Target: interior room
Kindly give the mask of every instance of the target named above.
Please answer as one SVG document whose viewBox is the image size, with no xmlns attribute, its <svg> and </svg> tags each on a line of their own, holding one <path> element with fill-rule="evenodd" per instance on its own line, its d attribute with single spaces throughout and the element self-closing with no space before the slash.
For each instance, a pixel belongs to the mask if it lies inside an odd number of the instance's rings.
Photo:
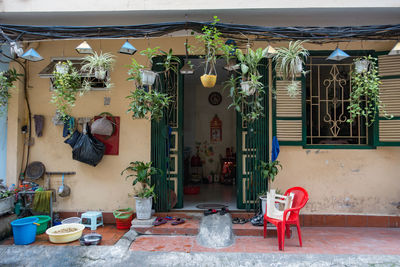
<svg viewBox="0 0 400 267">
<path fill-rule="evenodd" d="M 218 75 L 215 87 L 211 88 L 207 88 L 203 87 L 200 81 L 200 77 L 203 73 L 204 66 L 201 62 L 201 59 L 190 59 L 195 69 L 194 75 L 184 75 L 184 124 L 183 128 L 184 138 L 184 209 L 195 210 L 199 204 L 219 204 L 225 205 L 230 209 L 236 209 L 236 188 L 235 184 L 236 176 L 236 112 L 232 109 L 227 109 L 231 102 L 229 95 L 229 88 L 223 89 L 224 83 L 229 77 L 229 72 L 224 69 L 225 64 L 223 60 L 218 60 L 216 66 Z M 212 209 L 212 205 L 208 206 Z"/>
</svg>

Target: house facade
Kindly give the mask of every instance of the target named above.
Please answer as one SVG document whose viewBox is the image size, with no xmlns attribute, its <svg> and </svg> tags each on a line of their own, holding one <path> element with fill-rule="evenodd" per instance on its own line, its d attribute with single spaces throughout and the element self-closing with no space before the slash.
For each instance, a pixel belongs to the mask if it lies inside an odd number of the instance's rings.
<svg viewBox="0 0 400 267">
<path fill-rule="evenodd" d="M 264 185 L 254 185 L 261 182 L 256 166 L 256 160 L 269 160 L 273 135 L 278 138 L 280 146 L 279 160 L 283 167 L 270 187 L 285 190 L 294 186 L 304 187 L 311 197 L 304 210 L 305 214 L 398 216 L 400 212 L 400 56 L 387 55 L 397 41 L 392 38 L 324 40 L 306 42 L 304 46 L 311 53 L 305 65 L 308 74 L 297 78 L 302 87 L 301 94 L 292 99 L 286 92 L 287 81 L 280 79 L 275 70 L 272 59 L 266 59 L 261 67 L 262 79 L 267 92 L 263 103 L 265 116 L 254 125 L 243 124 L 239 115 L 228 108 L 230 99 L 222 88 L 227 76 L 222 64 L 217 70 L 218 78 L 215 88 L 203 88 L 200 83 L 201 67 L 196 68 L 194 76 L 189 80 L 186 75 L 176 74 L 173 115 L 162 125 L 142 119 L 134 121 L 127 111 L 129 102 L 126 97 L 135 87 L 126 74 L 132 57 L 145 65 L 146 59 L 137 53 L 132 56 L 117 53 L 126 39 L 91 37 L 83 38 L 46 38 L 22 42 L 25 50 L 32 47 L 45 59 L 37 62 L 23 61 L 26 70 L 27 92 L 32 115 L 43 115 L 45 119 L 42 138 L 33 134 L 34 142 L 27 142 L 27 135 L 20 131 L 28 122 L 23 83 L 18 81 L 9 101 L 7 128 L 7 184 L 17 184 L 26 159 L 27 143 L 31 143 L 29 150 L 29 162 L 40 161 L 44 163 L 47 171 L 75 171 L 75 175 L 66 177 L 64 182 L 71 187 L 71 196 L 58 199 L 54 206 L 56 211 L 65 212 L 95 210 L 110 212 L 119 208 L 134 207 L 131 182 L 119 174 L 132 161 L 151 161 L 166 168 L 165 180 L 157 185 L 166 187 L 155 208 L 161 210 L 185 208 L 185 147 L 191 147 L 192 156 L 196 154 L 196 146 L 200 147 L 203 164 L 203 177 L 220 172 L 219 159 L 230 147 L 235 153 L 236 172 L 234 184 L 235 208 L 250 209 Z M 223 23 L 268 26 L 343 26 L 400 24 L 398 14 L 400 6 L 396 1 L 368 1 L 367 5 L 361 1 L 342 2 L 334 1 L 310 1 L 294 6 L 287 1 L 276 3 L 252 1 L 246 3 L 219 1 L 209 10 L 210 2 L 195 3 L 176 1 L 168 4 L 160 1 L 115 1 L 93 6 L 86 2 L 76 5 L 33 0 L 29 1 L 3 1 L 0 5 L 3 17 L 1 24 L 36 25 L 133 25 L 177 21 L 210 21 L 213 15 L 218 15 Z M 93 90 L 78 99 L 71 115 L 77 118 L 92 118 L 105 111 L 119 118 L 119 155 L 106 155 L 96 168 L 73 160 L 70 147 L 63 142 L 63 127 L 52 123 L 56 108 L 51 103 L 51 79 L 40 74 L 52 61 L 83 58 L 75 49 L 83 40 L 87 41 L 94 51 L 113 53 L 116 62 L 110 77 L 114 85 L 111 90 Z M 361 119 L 350 125 L 346 121 L 349 115 L 347 109 L 351 87 L 350 76 L 353 59 L 364 55 L 371 55 L 378 58 L 381 80 L 381 97 L 393 119 L 386 119 L 381 114 L 370 127 Z M 128 38 L 138 51 L 157 46 L 164 51 L 171 49 L 185 62 L 185 41 L 196 47 L 203 47 L 188 29 L 154 37 Z M 288 40 L 271 40 L 248 37 L 249 41 L 237 40 L 240 49 L 245 50 L 246 42 L 250 42 L 251 48 L 288 46 Z M 210 140 L 210 123 L 216 114 L 222 122 L 222 141 L 214 143 Z M 338 46 L 352 57 L 342 61 L 325 60 Z M 213 106 L 207 99 L 215 91 L 220 93 L 222 100 L 218 106 Z M 51 189 L 61 186 L 61 176 L 52 176 L 50 181 Z M 176 205 L 171 207 L 169 198 L 170 190 L 177 197 Z M 191 55 L 192 62 L 200 62 L 201 51 Z M 22 66 L 11 61 L 10 65 L 22 73 Z"/>
</svg>

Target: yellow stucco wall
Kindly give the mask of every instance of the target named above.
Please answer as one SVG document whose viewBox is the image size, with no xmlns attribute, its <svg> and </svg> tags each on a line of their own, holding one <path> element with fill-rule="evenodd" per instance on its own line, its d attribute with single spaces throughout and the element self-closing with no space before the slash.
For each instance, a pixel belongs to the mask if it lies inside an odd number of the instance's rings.
<svg viewBox="0 0 400 267">
<path fill-rule="evenodd" d="M 129 101 L 125 98 L 134 85 L 127 81 L 126 65 L 130 63 L 130 56 L 117 53 L 124 40 L 94 40 L 88 41 L 95 51 L 112 52 L 116 57 L 117 62 L 111 77 L 115 87 L 110 91 L 93 91 L 79 99 L 71 115 L 77 117 L 91 117 L 105 111 L 121 117 L 120 148 L 119 156 L 105 156 L 98 166 L 94 167 L 72 160 L 71 148 L 62 141 L 62 126 L 54 126 L 51 121 L 55 111 L 55 105 L 49 103 L 51 95 L 49 79 L 40 78 L 38 74 L 50 61 L 50 57 L 79 57 L 74 48 L 82 41 L 49 41 L 40 43 L 37 50 L 46 60 L 28 64 L 29 77 L 28 88 L 32 114 L 45 115 L 45 126 L 42 137 L 38 138 L 34 135 L 35 143 L 31 149 L 30 161 L 42 161 L 48 171 L 77 171 L 76 175 L 67 177 L 66 182 L 72 189 L 70 197 L 56 200 L 55 210 L 64 211 L 77 211 L 94 210 L 111 211 L 117 208 L 133 206 L 134 200 L 128 197 L 128 193 L 132 191 L 131 182 L 120 176 L 120 172 L 130 161 L 139 160 L 150 161 L 150 123 L 145 120 L 133 120 L 126 112 Z M 400 177 L 400 148 L 379 148 L 375 150 L 309 150 L 298 147 L 282 147 L 279 158 L 285 166 L 273 186 L 284 190 L 293 186 L 303 186 L 310 192 L 310 201 L 306 209 L 306 213 L 352 213 L 375 214 L 400 214 L 395 204 L 400 201 L 400 186 L 398 181 Z M 24 119 L 21 91 L 17 90 L 10 102 L 8 141 L 7 183 L 15 183 L 20 163 L 15 161 L 22 155 L 21 137 L 18 133 Z M 161 46 L 165 51 L 172 47 L 176 54 L 184 54 L 184 38 L 167 37 L 148 40 L 131 40 L 138 51 L 149 46 Z M 394 42 L 361 43 L 340 44 L 342 49 L 365 49 L 388 50 L 393 46 Z M 315 50 L 333 50 L 337 44 L 326 45 L 308 45 L 307 48 Z M 61 183 L 61 177 L 54 176 L 50 179 L 52 188 L 57 188 Z M 106 95 L 111 97 L 111 106 L 103 106 L 103 99 Z M 136 54 L 134 58 L 143 60 L 142 56 Z M 267 43 L 255 43 L 256 48 Z"/>
</svg>

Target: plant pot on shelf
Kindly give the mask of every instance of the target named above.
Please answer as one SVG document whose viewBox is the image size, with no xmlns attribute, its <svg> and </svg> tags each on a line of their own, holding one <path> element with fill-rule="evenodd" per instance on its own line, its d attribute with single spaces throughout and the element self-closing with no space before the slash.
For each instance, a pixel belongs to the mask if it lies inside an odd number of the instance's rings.
<svg viewBox="0 0 400 267">
<path fill-rule="evenodd" d="M 247 82 L 241 82 L 241 88 L 244 93 L 249 96 L 254 94 L 256 89 L 252 84 L 250 81 L 245 81 Z"/>
<path fill-rule="evenodd" d="M 141 80 L 143 85 L 153 85 L 155 81 L 157 75 L 158 74 L 152 71 L 146 70 L 141 70 Z"/>
<path fill-rule="evenodd" d="M 217 77 L 216 75 L 211 75 L 205 74 L 200 77 L 201 79 L 202 85 L 207 88 L 211 88 L 215 86 Z"/>
<path fill-rule="evenodd" d="M 96 68 L 95 71 L 94 75 L 96 79 L 103 80 L 106 78 L 106 73 L 107 73 L 105 69 L 103 68 Z"/>
<path fill-rule="evenodd" d="M 140 220 L 147 220 L 151 218 L 152 202 L 152 197 L 147 198 L 133 197 L 135 198 L 136 210 L 136 218 Z"/>
<path fill-rule="evenodd" d="M 355 69 L 356 73 L 360 73 L 368 71 L 368 68 L 370 63 L 369 61 L 365 59 L 360 59 L 362 60 L 358 60 L 354 62 L 355 66 Z"/>
</svg>

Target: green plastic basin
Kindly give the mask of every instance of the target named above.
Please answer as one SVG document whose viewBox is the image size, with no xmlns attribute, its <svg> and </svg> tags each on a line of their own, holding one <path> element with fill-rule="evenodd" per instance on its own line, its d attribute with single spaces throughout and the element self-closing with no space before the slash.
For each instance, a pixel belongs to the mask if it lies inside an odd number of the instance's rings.
<svg viewBox="0 0 400 267">
<path fill-rule="evenodd" d="M 39 221 L 37 223 L 41 225 L 37 226 L 37 230 L 36 233 L 37 235 L 42 234 L 46 231 L 49 225 L 49 223 L 51 219 L 52 218 L 46 215 L 34 215 L 36 216 L 31 216 L 29 217 L 34 217 L 39 219 Z"/>
</svg>

